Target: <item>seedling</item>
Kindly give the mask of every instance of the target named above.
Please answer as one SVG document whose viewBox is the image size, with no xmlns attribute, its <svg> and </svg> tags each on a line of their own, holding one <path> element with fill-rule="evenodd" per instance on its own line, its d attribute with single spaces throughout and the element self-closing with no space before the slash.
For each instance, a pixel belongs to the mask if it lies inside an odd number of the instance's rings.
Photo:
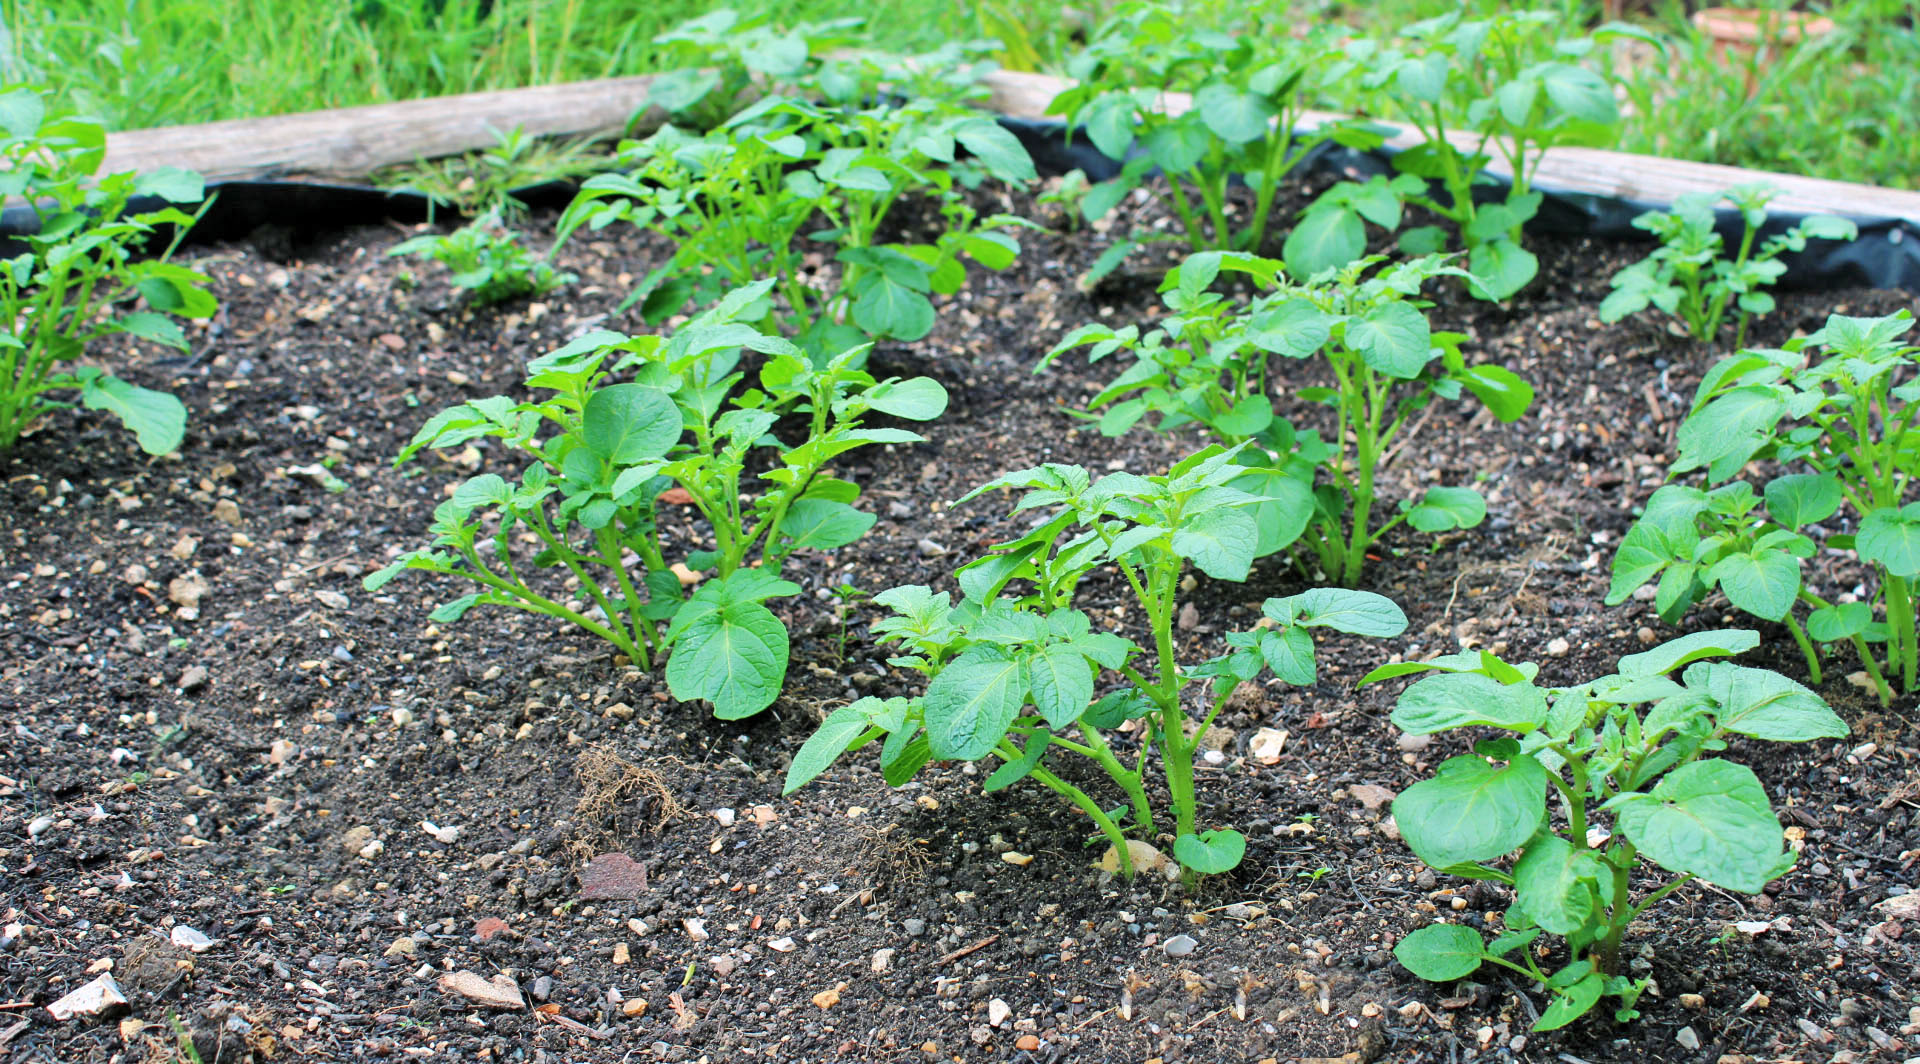
<svg viewBox="0 0 1920 1064">
<path fill-rule="evenodd" d="M 452 271 L 451 284 L 470 293 L 477 304 L 489 305 L 523 297 L 541 295 L 574 282 L 575 275 L 557 271 L 548 260 L 534 256 L 519 244 L 519 235 L 505 228 L 497 215 L 490 215 L 445 235 L 430 234 L 411 238 L 388 250 L 387 255 L 425 257 L 438 262 Z"/>
<path fill-rule="evenodd" d="M 1678 197 L 1671 212 L 1649 211 L 1634 219 L 1635 226 L 1653 233 L 1663 244 L 1646 258 L 1623 269 L 1612 277 L 1613 292 L 1601 303 L 1600 318 L 1609 324 L 1653 306 L 1682 320 L 1695 340 L 1709 344 L 1718 337 L 1728 309 L 1738 308 L 1735 348 L 1743 346 L 1750 318 L 1771 313 L 1776 303 L 1763 289 L 1774 284 L 1787 268 L 1777 258 L 1782 252 L 1801 252 L 1811 239 L 1852 240 L 1858 235 L 1856 223 L 1836 216 L 1815 215 L 1755 248 L 1756 237 L 1767 218 L 1765 206 L 1779 191 L 1766 184 L 1748 184 L 1720 194 L 1693 193 Z M 1715 229 L 1714 205 L 1722 199 L 1733 204 L 1742 217 L 1743 233 L 1738 251 L 1731 259 L 1723 258 L 1723 240 Z"/>
<path fill-rule="evenodd" d="M 802 590 L 779 575 L 783 561 L 798 549 L 830 550 L 860 538 L 876 519 L 852 506 L 860 489 L 828 471 L 835 458 L 868 444 L 921 442 L 923 436 L 900 429 L 863 427 L 870 412 L 921 421 L 936 419 L 947 406 L 945 389 L 929 378 L 879 381 L 853 366 L 864 349 L 844 351 L 817 368 L 802 348 L 743 323 L 773 286 L 770 279 L 730 293 L 669 336 L 627 336 L 607 331 L 592 332 L 530 363 L 526 387 L 547 397 L 522 403 L 504 395 L 465 403 L 433 416 L 396 460 L 399 465 L 423 450 L 493 439 L 503 451 L 530 460 L 517 485 L 492 472 L 469 478 L 435 512 L 433 546 L 402 555 L 364 581 L 371 592 L 407 568 L 455 575 L 481 587 L 434 610 L 435 621 L 456 622 L 477 604 L 514 608 L 566 620 L 608 641 L 644 669 L 671 649 L 665 677 L 676 699 L 709 701 L 724 720 L 750 716 L 773 702 L 785 678 L 789 641 L 785 626 L 763 603 Z M 669 487 L 709 525 L 713 548 L 687 551 L 684 562 L 671 565 L 657 516 Z M 738 392 L 742 346 L 766 355 L 756 387 Z M 563 568 L 575 586 L 562 596 L 529 579 L 542 568 Z M 801 440 L 790 446 L 776 431 L 789 416 L 805 426 Z M 529 557 L 515 544 L 531 540 L 541 548 Z"/>
<path fill-rule="evenodd" d="M 865 698 L 833 712 L 796 755 L 785 778 L 787 794 L 820 775 L 843 753 L 880 740 L 882 775 L 898 787 L 930 760 L 1001 761 L 983 783 L 989 793 L 1029 777 L 1066 798 L 1093 820 L 1112 848 L 1118 872 L 1134 874 L 1128 834 L 1153 840 L 1161 825 L 1147 792 L 1149 761 L 1156 750 L 1173 809 L 1174 857 L 1189 878 L 1228 871 L 1240 862 L 1247 840 L 1231 827 L 1201 829 L 1193 766 L 1203 735 L 1235 691 L 1268 668 L 1285 683 L 1310 687 L 1316 680 L 1314 628 L 1381 637 L 1399 635 L 1407 621 L 1393 602 L 1372 593 L 1321 589 L 1264 602 L 1265 627 L 1229 634 L 1224 654 L 1186 667 L 1175 655 L 1174 627 L 1182 581 L 1189 564 L 1213 579 L 1244 581 L 1254 558 L 1259 529 L 1250 510 L 1261 498 L 1234 488 L 1236 451 L 1215 446 L 1179 462 L 1163 477 L 1114 473 L 1097 481 L 1082 467 L 1051 464 L 1002 476 L 968 494 L 961 503 L 1002 487 L 1024 492 L 1012 512 L 1040 511 L 1037 527 L 955 572 L 963 602 L 921 586 L 891 588 L 874 599 L 897 614 L 873 625 L 881 643 L 898 643 L 903 653 L 889 664 L 921 672 L 929 681 L 920 697 Z M 1147 621 L 1151 650 L 1103 629 L 1074 604 L 1080 580 L 1101 566 L 1118 570 Z M 1097 764 L 1127 797 L 1116 812 L 1044 763 L 1054 752 L 1076 754 Z M 1136 756 L 1124 761 L 1107 735 L 1122 728 L 1137 733 Z M 1188 719 L 1188 688 L 1201 686 L 1199 721 Z M 1108 672 L 1123 682 L 1103 696 L 1097 692 Z"/>
<path fill-rule="evenodd" d="M 1920 377 L 1915 348 L 1900 339 L 1913 327 L 1910 313 L 1904 312 L 1872 320 L 1833 315 L 1820 331 L 1788 341 L 1782 350 L 1745 350 L 1719 361 L 1700 382 L 1691 412 L 1678 430 L 1674 475 L 1704 469 L 1706 490 L 1675 484 L 1658 490 L 1615 554 L 1608 604 L 1618 603 L 1658 576 L 1655 607 L 1672 623 L 1716 586 L 1741 611 L 1786 624 L 1806 659 L 1814 682 L 1822 675 L 1814 643 L 1848 642 L 1856 650 L 1884 705 L 1892 701 L 1891 676 L 1910 694 L 1917 687 L 1915 578 L 1920 578 L 1920 503 L 1906 501 L 1920 465 Z M 1817 553 L 1813 533 L 1845 508 L 1851 508 L 1858 532 L 1824 536 L 1827 548 L 1852 549 L 1873 569 L 1878 585 L 1866 601 L 1829 601 L 1803 585 L 1801 562 Z M 1785 473 L 1768 482 L 1759 498 L 1749 483 L 1734 479 L 1755 459 L 1809 469 Z M 1884 673 L 1869 644 L 1887 644 Z M 1804 628 L 1793 613 L 1798 605 L 1810 609 Z"/>
<path fill-rule="evenodd" d="M 138 195 L 178 204 L 200 204 L 206 197 L 198 174 L 166 167 L 146 174 L 127 172 L 94 178 L 105 156 L 105 126 L 90 119 L 50 116 L 40 91 L 26 86 L 0 86 L 0 200 L 19 200 L 37 215 L 37 231 L 18 238 L 28 250 L 0 262 L 0 453 L 11 449 L 41 417 L 75 404 L 53 396 L 78 391 L 80 406 L 110 412 L 132 431 L 142 451 L 159 456 L 177 449 L 183 437 L 187 412 L 177 397 L 131 384 L 92 365 L 76 365 L 93 342 L 117 334 L 152 341 L 185 353 L 189 347 L 181 327 L 168 317 L 207 318 L 218 309 L 206 275 L 168 261 L 198 217 L 172 207 L 129 215 L 129 202 Z M 169 225 L 173 233 L 158 257 L 136 261 L 133 254 Z M 148 310 L 127 310 L 138 298 Z"/>
<path fill-rule="evenodd" d="M 1649 982 L 1620 972 L 1623 934 L 1641 913 L 1693 880 L 1754 895 L 1795 863 L 1762 783 L 1750 768 L 1710 754 L 1726 750 L 1730 735 L 1785 743 L 1844 737 L 1849 729 L 1815 693 L 1775 673 L 1716 661 L 1758 646 L 1757 632 L 1732 630 L 1693 634 L 1619 661 L 1618 672 L 1571 688 L 1535 687 L 1536 665 L 1510 665 L 1486 650 L 1378 668 L 1361 683 L 1431 670 L 1400 695 L 1391 721 L 1410 735 L 1427 735 L 1488 726 L 1513 735 L 1476 741 L 1472 752 L 1443 761 L 1433 778 L 1408 787 L 1393 803 L 1394 822 L 1416 856 L 1439 872 L 1500 883 L 1515 892 L 1500 934 L 1488 942 L 1473 927 L 1442 923 L 1419 928 L 1395 945 L 1395 956 L 1418 977 L 1441 983 L 1461 979 L 1490 962 L 1545 986 L 1551 999 L 1532 1027 L 1537 1031 L 1564 1027 L 1610 995 L 1618 1001 L 1615 1018 L 1635 1019 L 1634 1004 Z M 1546 933 L 1565 937 L 1569 961 L 1551 974 L 1540 965 L 1548 952 L 1535 944 Z M 1672 876 L 1635 902 L 1633 872 L 1648 865 Z M 1549 817 L 1548 796 L 1558 797 L 1563 824 Z M 1492 864 L 1517 851 L 1510 867 Z"/>
<path fill-rule="evenodd" d="M 1477 526 L 1485 517 L 1485 501 L 1472 486 L 1436 486 L 1417 500 L 1401 500 L 1397 514 L 1382 522 L 1374 516 L 1376 475 L 1416 413 L 1436 398 L 1453 399 L 1470 392 L 1503 421 L 1517 420 L 1531 403 L 1532 388 L 1514 373 L 1499 366 L 1467 365 L 1459 347 L 1464 336 L 1430 330 L 1418 292 L 1434 276 L 1467 276 L 1438 255 L 1367 273 L 1384 260 L 1372 256 L 1300 285 L 1287 279 L 1283 263 L 1244 254 L 1207 252 L 1188 257 L 1162 284 L 1163 299 L 1173 313 L 1152 330 L 1092 323 L 1070 333 L 1043 358 L 1036 371 L 1067 350 L 1090 345 L 1090 361 L 1124 349 L 1137 360 L 1088 404 L 1103 434 L 1118 435 L 1144 421 L 1162 432 L 1198 422 L 1228 444 L 1252 441 L 1259 446 L 1238 453 L 1245 468 L 1235 487 L 1259 497 L 1257 555 L 1265 556 L 1305 541 L 1295 552 L 1328 578 L 1350 586 L 1359 580 L 1370 547 L 1403 522 L 1424 533 Z M 1324 357 L 1332 386 L 1300 390 L 1300 398 L 1333 408 L 1336 426 L 1328 438 L 1283 419 L 1269 392 L 1269 360 L 1275 355 L 1299 359 Z M 1221 271 L 1242 272 L 1269 291 L 1241 310 L 1210 289 Z"/>
</svg>

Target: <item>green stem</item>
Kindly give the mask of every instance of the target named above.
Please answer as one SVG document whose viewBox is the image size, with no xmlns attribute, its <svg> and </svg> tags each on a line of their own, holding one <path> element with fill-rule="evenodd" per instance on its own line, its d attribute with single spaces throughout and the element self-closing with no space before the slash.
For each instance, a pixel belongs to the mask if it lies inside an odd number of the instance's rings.
<svg viewBox="0 0 1920 1064">
<path fill-rule="evenodd" d="M 1822 683 L 1822 672 L 1815 647 L 1811 643 L 1802 627 L 1789 609 L 1784 618 L 1785 623 L 1794 640 L 1799 647 L 1807 663 L 1811 683 L 1816 686 Z"/>
<path fill-rule="evenodd" d="M 1916 626 L 1915 607 L 1909 578 L 1887 574 L 1884 582 L 1890 636 L 1889 672 L 1897 667 L 1901 673 L 1903 690 L 1911 695 L 1916 689 L 1916 674 L 1920 669 L 1920 645 L 1916 644 Z"/>
<path fill-rule="evenodd" d="M 1136 821 L 1150 836 L 1156 826 L 1150 802 L 1145 791 L 1141 774 L 1127 769 L 1121 764 L 1099 731 L 1082 723 L 1081 732 L 1086 742 L 1086 754 L 1102 766 L 1127 794 L 1134 808 Z M 1062 741 L 1055 737 L 1054 742 Z"/>
<path fill-rule="evenodd" d="M 1094 821 L 1116 852 L 1119 870 L 1125 878 L 1131 879 L 1135 873 L 1127 840 L 1120 828 L 1092 798 L 1079 788 L 1059 778 L 1043 768 L 1035 768 L 1031 774 L 1034 779 L 1071 801 Z M 1011 744 L 1004 744 L 1010 753 L 1018 754 L 1011 750 Z"/>
</svg>

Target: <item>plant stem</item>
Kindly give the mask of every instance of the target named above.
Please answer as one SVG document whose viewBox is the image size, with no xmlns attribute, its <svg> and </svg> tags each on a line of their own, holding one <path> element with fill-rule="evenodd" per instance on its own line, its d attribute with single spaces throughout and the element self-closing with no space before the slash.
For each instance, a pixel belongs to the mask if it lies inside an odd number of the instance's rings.
<svg viewBox="0 0 1920 1064">
<path fill-rule="evenodd" d="M 1790 609 L 1784 616 L 1784 621 L 1790 633 L 1802 652 L 1808 666 L 1811 684 L 1818 686 L 1822 681 L 1822 672 L 1816 650 Z"/>
</svg>

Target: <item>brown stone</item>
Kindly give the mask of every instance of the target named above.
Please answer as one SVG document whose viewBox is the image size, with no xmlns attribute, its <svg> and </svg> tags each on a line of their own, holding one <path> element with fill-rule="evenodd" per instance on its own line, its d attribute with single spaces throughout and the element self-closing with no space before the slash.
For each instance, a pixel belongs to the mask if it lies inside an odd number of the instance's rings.
<svg viewBox="0 0 1920 1064">
<path fill-rule="evenodd" d="M 580 897 L 585 900 L 632 900 L 648 890 L 647 869 L 624 853 L 615 852 L 595 856 L 580 873 Z"/>
</svg>

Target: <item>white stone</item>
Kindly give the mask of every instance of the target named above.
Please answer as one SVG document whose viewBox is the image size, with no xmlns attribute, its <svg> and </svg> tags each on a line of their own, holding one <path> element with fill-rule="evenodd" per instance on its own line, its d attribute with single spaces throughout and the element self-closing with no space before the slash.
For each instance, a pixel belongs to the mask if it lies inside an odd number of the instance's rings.
<svg viewBox="0 0 1920 1064">
<path fill-rule="evenodd" d="M 47 1007 L 49 1012 L 57 1021 L 65 1021 L 78 1016 L 90 1016 L 97 1015 L 113 1007 L 127 1004 L 127 999 L 110 974 L 102 974 L 96 978 L 64 996 Z"/>
</svg>

